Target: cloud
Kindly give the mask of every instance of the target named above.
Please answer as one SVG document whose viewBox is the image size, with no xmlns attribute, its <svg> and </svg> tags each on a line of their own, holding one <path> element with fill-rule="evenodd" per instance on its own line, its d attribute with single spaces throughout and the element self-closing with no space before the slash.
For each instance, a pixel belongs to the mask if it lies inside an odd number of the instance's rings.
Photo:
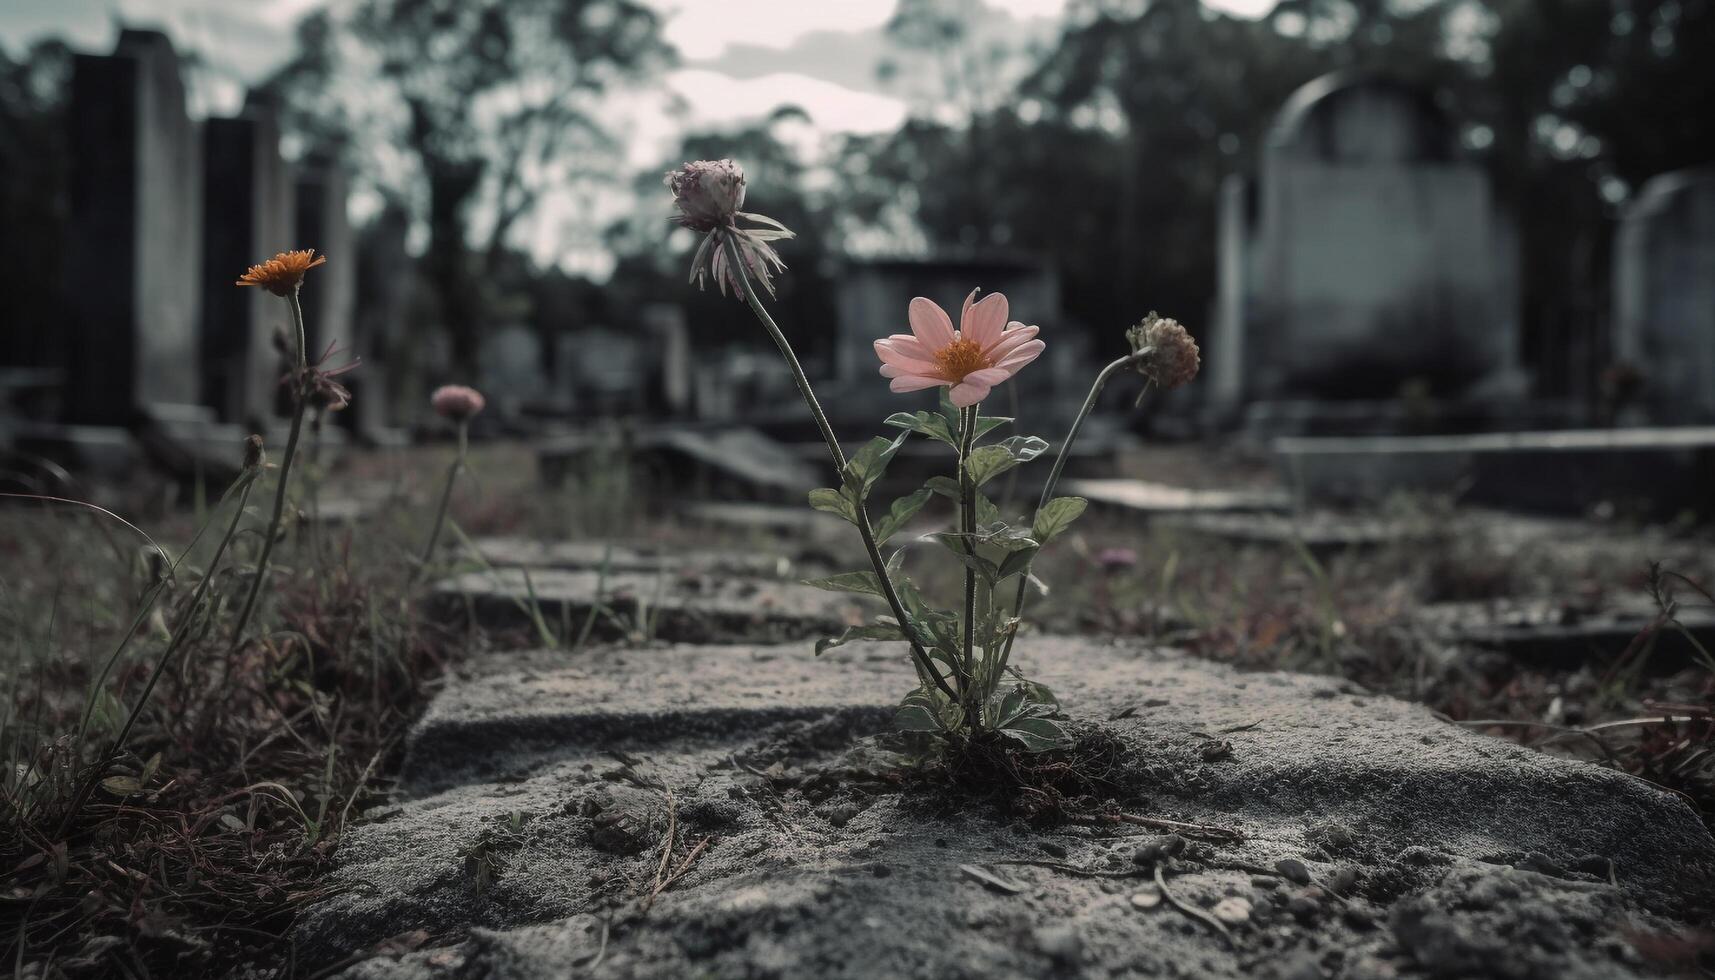
<svg viewBox="0 0 1715 980">
<path fill-rule="evenodd" d="M 805 34 L 816 30 L 859 31 L 881 25 L 891 16 L 897 0 L 646 0 L 664 16 L 666 37 L 689 60 L 719 56 L 728 44 L 738 41 L 765 47 L 786 47 Z"/>
<path fill-rule="evenodd" d="M 720 72 L 691 68 L 673 71 L 667 78 L 667 87 L 685 103 L 688 117 L 700 125 L 718 126 L 762 118 L 783 105 L 795 105 L 807 111 L 816 127 L 824 131 L 875 132 L 897 128 L 905 119 L 906 107 L 900 100 L 878 93 L 861 91 L 799 73 L 779 72 L 741 80 Z"/>
</svg>

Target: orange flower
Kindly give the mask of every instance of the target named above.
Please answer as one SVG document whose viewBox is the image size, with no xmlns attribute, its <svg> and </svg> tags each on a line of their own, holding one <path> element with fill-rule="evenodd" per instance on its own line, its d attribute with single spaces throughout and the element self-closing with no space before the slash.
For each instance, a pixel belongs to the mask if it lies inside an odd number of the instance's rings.
<svg viewBox="0 0 1715 980">
<path fill-rule="evenodd" d="M 284 297 L 301 285 L 307 271 L 326 262 L 325 256 L 314 256 L 314 248 L 279 253 L 263 263 L 253 266 L 236 282 L 237 286 L 259 286 L 278 296 Z"/>
</svg>

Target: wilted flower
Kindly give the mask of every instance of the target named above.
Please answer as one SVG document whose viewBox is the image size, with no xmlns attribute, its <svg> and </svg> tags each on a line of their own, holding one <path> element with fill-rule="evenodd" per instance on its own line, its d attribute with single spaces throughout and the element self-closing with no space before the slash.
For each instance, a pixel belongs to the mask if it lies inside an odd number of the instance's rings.
<svg viewBox="0 0 1715 980">
<path fill-rule="evenodd" d="M 1104 569 L 1110 572 L 1124 571 L 1134 568 L 1138 564 L 1139 556 L 1134 549 L 1127 547 L 1111 547 L 1103 549 L 1096 554 L 1096 562 Z"/>
<path fill-rule="evenodd" d="M 1127 331 L 1127 337 L 1135 354 L 1146 354 L 1137 365 L 1139 371 L 1161 388 L 1168 389 L 1186 384 L 1197 375 L 1200 364 L 1200 352 L 1198 346 L 1185 328 L 1177 320 L 1162 317 L 1152 311 L 1144 320 Z"/>
<path fill-rule="evenodd" d="M 326 256 L 314 256 L 314 248 L 279 253 L 261 264 L 252 266 L 237 282 L 237 286 L 259 286 L 278 296 L 285 297 L 301 284 L 307 271 L 326 262 Z"/>
<path fill-rule="evenodd" d="M 258 434 L 251 434 L 245 438 L 242 466 L 246 470 L 263 468 L 266 461 L 263 437 Z"/>
<path fill-rule="evenodd" d="M 1043 352 L 1045 342 L 1034 339 L 1040 328 L 1006 320 L 1010 309 L 1005 294 L 995 293 L 975 302 L 977 290 L 973 290 L 963 305 L 960 330 L 954 330 L 947 314 L 934 302 L 922 296 L 912 299 L 907 314 L 913 334 L 895 334 L 873 343 L 882 363 L 879 373 L 890 379 L 893 392 L 906 392 L 949 385 L 951 402 L 960 408 L 975 404 L 988 395 L 992 387 L 1006 381 Z"/>
<path fill-rule="evenodd" d="M 352 371 L 361 365 L 361 359 L 356 358 L 341 366 L 332 368 L 324 367 L 339 350 L 335 343 L 331 343 L 316 361 L 298 370 L 299 392 L 326 411 L 338 411 L 348 406 L 351 400 L 351 391 L 334 379 Z M 282 380 L 282 384 L 289 382 L 293 375 L 290 371 Z"/>
<path fill-rule="evenodd" d="M 670 218 L 677 224 L 705 234 L 691 262 L 690 280 L 702 288 L 711 275 L 724 296 L 730 284 L 736 298 L 743 298 L 742 276 L 760 284 L 769 295 L 773 296 L 772 276 L 786 267 L 769 242 L 793 238 L 794 234 L 772 218 L 739 210 L 745 198 L 745 179 L 742 169 L 732 160 L 690 162 L 666 174 L 665 184 L 672 192 L 679 213 Z M 725 245 L 730 239 L 742 259 L 738 267 L 732 263 Z M 740 218 L 763 227 L 740 227 Z"/>
<path fill-rule="evenodd" d="M 436 389 L 431 396 L 431 404 L 434 411 L 443 417 L 456 422 L 462 422 L 481 412 L 485 406 L 485 398 L 481 393 L 470 387 L 461 385 L 446 385 Z"/>
</svg>

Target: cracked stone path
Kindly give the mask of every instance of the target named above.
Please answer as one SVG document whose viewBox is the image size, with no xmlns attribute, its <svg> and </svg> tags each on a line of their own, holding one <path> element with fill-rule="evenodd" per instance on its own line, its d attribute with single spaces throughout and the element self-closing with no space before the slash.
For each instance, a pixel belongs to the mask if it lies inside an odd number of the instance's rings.
<svg viewBox="0 0 1715 980">
<path fill-rule="evenodd" d="M 1032 823 L 1000 800 L 970 798 L 900 777 L 902 740 L 886 734 L 892 706 L 912 682 L 901 647 L 858 643 L 815 659 L 806 644 L 666 647 L 506 654 L 484 662 L 443 692 L 412 734 L 398 805 L 349 833 L 330 885 L 350 889 L 313 909 L 296 930 L 300 965 L 347 963 L 347 980 L 499 977 L 1002 977 L 1023 976 L 1624 978 L 1662 973 L 1633 947 L 1634 937 L 1671 932 L 1715 908 L 1715 840 L 1681 800 L 1645 782 L 1588 764 L 1561 760 L 1443 723 L 1422 709 L 1321 677 L 1235 671 L 1169 651 L 1039 636 L 1020 646 L 1024 668 L 1054 688 L 1099 755 L 1113 804 L 1126 812 L 1234 829 L 1243 840 L 1196 837 L 1164 866 L 1170 902 L 1134 858 L 1158 831 L 1139 826 Z M 1009 860 L 1040 860 L 1109 874 L 1099 878 Z M 1174 900 L 1203 912 L 1220 926 L 1175 911 Z"/>
</svg>

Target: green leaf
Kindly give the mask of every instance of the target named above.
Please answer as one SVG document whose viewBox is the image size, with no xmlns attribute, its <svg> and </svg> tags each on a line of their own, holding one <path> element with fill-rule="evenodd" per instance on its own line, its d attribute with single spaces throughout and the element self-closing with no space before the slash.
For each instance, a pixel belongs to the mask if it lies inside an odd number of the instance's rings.
<svg viewBox="0 0 1715 980">
<path fill-rule="evenodd" d="M 843 473 L 844 485 L 857 503 L 865 500 L 877 481 L 881 478 L 894 455 L 903 444 L 910 433 L 904 432 L 892 440 L 879 436 L 874 438 L 850 457 Z"/>
<path fill-rule="evenodd" d="M 909 430 L 953 447 L 957 449 L 957 437 L 955 432 L 949 428 L 946 418 L 939 414 L 922 411 L 912 413 L 896 413 L 885 420 L 884 424 Z"/>
<path fill-rule="evenodd" d="M 1019 743 L 1026 751 L 1039 752 L 1067 747 L 1071 741 L 1070 736 L 1059 723 L 1050 719 L 1037 717 L 1024 717 L 1015 720 L 1011 724 L 995 729 L 998 733 Z"/>
<path fill-rule="evenodd" d="M 809 492 L 809 505 L 816 510 L 834 514 L 855 525 L 859 524 L 856 507 L 844 491 L 831 488 L 819 488 Z"/>
<path fill-rule="evenodd" d="M 888 513 L 877 520 L 874 527 L 876 540 L 878 544 L 886 541 L 901 529 L 925 506 L 932 495 L 932 491 L 925 487 L 893 502 Z"/>
<path fill-rule="evenodd" d="M 960 488 L 957 480 L 946 476 L 937 476 L 929 478 L 924 487 L 957 503 L 960 498 Z"/>
<path fill-rule="evenodd" d="M 879 622 L 874 624 L 848 627 L 837 637 L 820 639 L 815 646 L 815 655 L 820 655 L 828 650 L 858 640 L 905 640 L 905 635 L 899 626 L 891 622 Z"/>
<path fill-rule="evenodd" d="M 977 522 L 980 525 L 996 523 L 1001 520 L 998 506 L 979 491 L 976 495 L 975 507 Z"/>
<path fill-rule="evenodd" d="M 929 536 L 943 545 L 964 565 L 974 570 L 990 584 L 998 581 L 998 568 L 995 563 L 984 558 L 975 553 L 973 536 L 955 532 L 937 532 Z"/>
<path fill-rule="evenodd" d="M 1005 558 L 999 563 L 996 575 L 997 582 L 1015 574 L 1021 574 L 1027 572 L 1036 554 L 1040 549 L 1038 545 L 1009 551 Z"/>
<path fill-rule="evenodd" d="M 1044 504 L 1037 512 L 1033 527 L 1033 536 L 1040 543 L 1044 544 L 1062 532 L 1084 512 L 1088 505 L 1088 500 L 1080 497 L 1057 497 Z"/>
<path fill-rule="evenodd" d="M 996 417 L 982 417 L 978 419 L 975 438 L 979 440 L 996 428 L 1015 421 L 1011 418 L 994 416 Z"/>
<path fill-rule="evenodd" d="M 873 571 L 855 571 L 820 579 L 806 580 L 803 584 L 823 590 L 837 592 L 850 592 L 884 597 L 884 593 L 879 579 Z"/>
<path fill-rule="evenodd" d="M 932 694 L 921 688 L 904 697 L 894 716 L 895 727 L 903 731 L 912 732 L 935 732 L 943 730 L 945 726 L 941 719 L 941 702 Z"/>
<path fill-rule="evenodd" d="M 980 486 L 988 480 L 1022 463 L 1035 459 L 1047 449 L 1048 443 L 1037 437 L 1013 436 L 1000 443 L 976 448 L 969 456 L 967 466 L 975 483 Z"/>
</svg>

